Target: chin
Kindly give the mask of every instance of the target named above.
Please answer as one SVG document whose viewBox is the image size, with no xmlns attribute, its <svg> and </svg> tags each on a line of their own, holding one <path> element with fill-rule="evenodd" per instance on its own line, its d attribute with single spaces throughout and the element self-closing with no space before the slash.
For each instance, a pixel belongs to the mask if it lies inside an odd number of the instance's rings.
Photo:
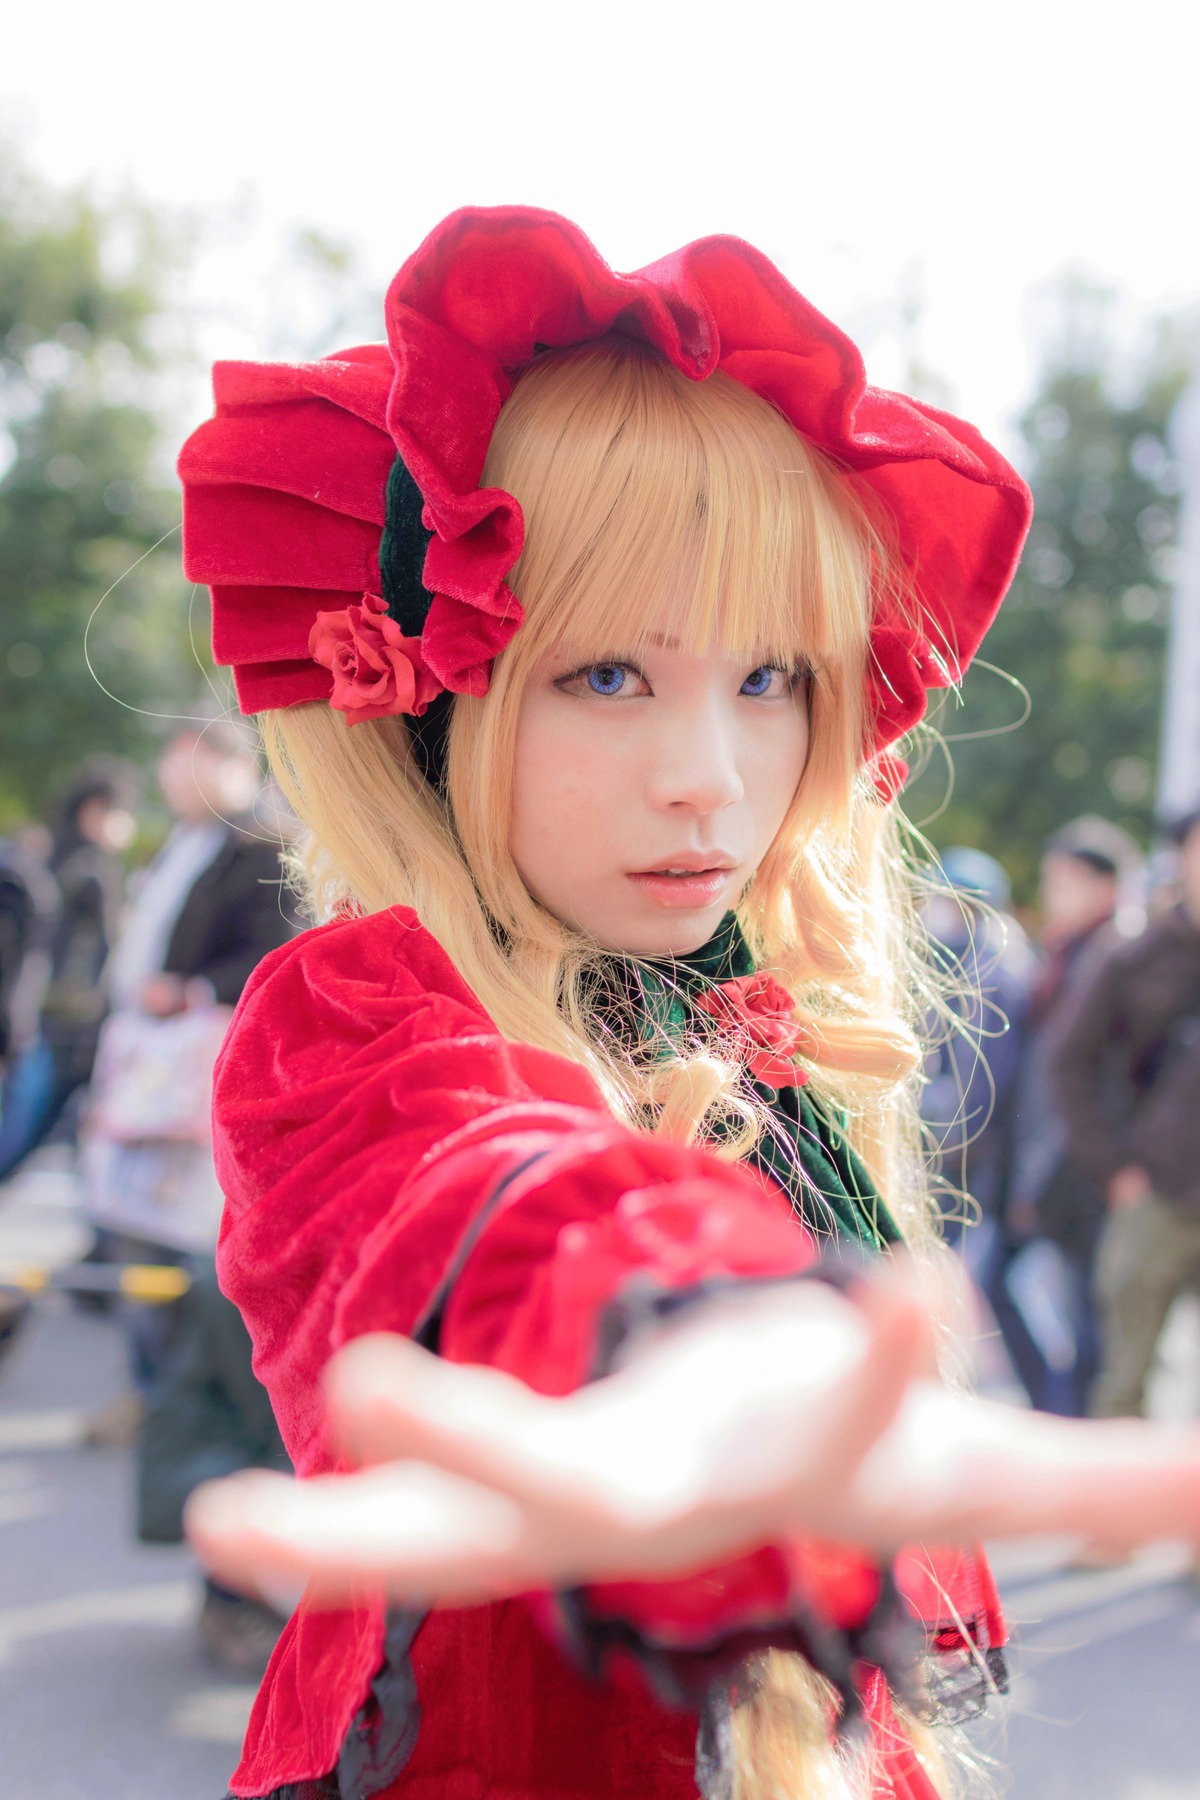
<svg viewBox="0 0 1200 1800">
<path fill-rule="evenodd" d="M 627 928 L 604 934 L 602 942 L 625 955 L 645 958 L 684 957 L 701 948 L 715 932 L 729 908 L 723 903 L 702 910 L 679 912 L 649 920 L 629 921 Z"/>
</svg>

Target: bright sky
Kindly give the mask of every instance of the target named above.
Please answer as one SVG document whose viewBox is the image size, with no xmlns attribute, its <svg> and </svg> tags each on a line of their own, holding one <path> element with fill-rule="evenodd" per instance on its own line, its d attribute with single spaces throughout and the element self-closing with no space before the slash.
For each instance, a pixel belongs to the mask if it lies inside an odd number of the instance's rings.
<svg viewBox="0 0 1200 1800">
<path fill-rule="evenodd" d="M 261 314 L 287 233 L 303 224 L 355 243 L 377 291 L 432 224 L 461 203 L 535 202 L 573 216 L 617 268 L 633 268 L 698 235 L 729 230 L 761 246 L 809 297 L 860 339 L 875 381 L 900 383 L 910 349 L 947 384 L 954 406 L 1012 446 L 1010 423 L 1033 378 L 1038 286 L 1071 263 L 1117 286 L 1130 336 L 1145 315 L 1200 304 L 1194 12 L 1185 0 L 1010 0 L 1002 8 L 971 1 L 775 0 L 620 1 L 586 9 L 540 0 L 434 0 L 419 10 L 408 0 L 210 1 L 186 9 L 151 0 L 6 8 L 0 110 L 35 168 L 60 183 L 88 178 L 103 192 L 128 184 L 155 201 L 220 215 L 227 224 L 202 243 L 192 291 L 210 315 L 203 339 L 213 354 L 279 354 Z M 904 298 L 923 300 L 918 339 L 901 347 Z"/>
</svg>

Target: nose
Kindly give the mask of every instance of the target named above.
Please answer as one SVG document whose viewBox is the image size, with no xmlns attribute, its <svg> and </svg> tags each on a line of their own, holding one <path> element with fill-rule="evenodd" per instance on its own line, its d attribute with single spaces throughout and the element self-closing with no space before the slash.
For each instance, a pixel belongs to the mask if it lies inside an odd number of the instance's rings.
<svg viewBox="0 0 1200 1800">
<path fill-rule="evenodd" d="M 739 745 L 736 727 L 720 705 L 672 708 L 657 737 L 648 784 L 650 803 L 658 810 L 680 809 L 700 815 L 712 814 L 740 801 L 746 792 L 739 764 Z"/>
</svg>

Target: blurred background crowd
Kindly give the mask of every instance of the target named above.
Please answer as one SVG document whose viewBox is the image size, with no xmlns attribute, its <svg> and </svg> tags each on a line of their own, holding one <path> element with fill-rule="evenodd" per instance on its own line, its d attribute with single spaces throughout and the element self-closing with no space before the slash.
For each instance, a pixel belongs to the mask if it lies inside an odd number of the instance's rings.
<svg viewBox="0 0 1200 1800">
<path fill-rule="evenodd" d="M 205 603 L 181 582 L 172 450 L 202 410 L 206 352 L 309 356 L 378 334 L 379 268 L 330 207 L 273 229 L 271 270 L 237 322 L 197 304 L 187 270 L 254 232 L 256 204 L 242 189 L 211 219 L 140 194 L 44 174 L 17 132 L 0 131 L 0 1431 L 0 1524 L 29 1523 L 21 1609 L 0 1607 L 0 1661 L 21 1635 L 159 1615 L 127 1610 L 145 1566 L 121 1562 L 120 1582 L 97 1567 L 54 1583 L 71 1558 L 4 1484 L 25 1482 L 24 1448 L 69 1450 L 81 1521 L 110 1493 L 114 1534 L 146 1546 L 179 1544 L 183 1499 L 196 1481 L 246 1465 L 285 1466 L 239 1319 L 216 1290 L 211 1260 L 220 1202 L 207 1137 L 207 1082 L 230 1011 L 260 956 L 301 928 L 280 864 L 295 827 L 207 655 Z M 1167 1340 L 1190 1408 L 1200 1404 L 1200 269 L 1177 304 L 1133 307 L 1119 284 L 1064 261 L 1072 206 L 1089 213 L 1077 145 L 1133 168 L 1145 147 L 1096 129 L 1097 117 L 1039 166 L 1064 188 L 1023 326 L 1029 348 L 1023 392 L 1001 358 L 1005 444 L 1033 487 L 1037 517 L 1015 585 L 979 663 L 914 744 L 905 802 L 934 870 L 923 918 L 947 999 L 932 1012 L 924 1097 L 930 1165 L 946 1228 L 971 1285 L 984 1386 L 1057 1415 L 1137 1413 L 1156 1405 Z M 569 156 L 559 186 L 527 178 L 547 165 L 544 123 L 502 163 L 519 192 L 479 192 L 452 161 L 388 235 L 388 255 L 404 253 L 442 212 L 465 199 L 543 199 L 574 214 L 625 267 L 705 229 L 744 229 L 809 290 L 795 222 L 758 228 L 750 182 L 715 199 L 673 199 L 641 257 L 611 245 Z M 921 260 L 896 264 L 886 235 L 876 270 L 869 245 L 820 268 L 865 267 L 876 288 L 900 282 L 895 304 L 832 310 L 864 344 L 876 378 L 975 416 L 930 357 Z M 216 1669 L 244 1684 L 262 1667 L 281 1621 L 271 1608 L 207 1583 L 176 1551 L 188 1596 L 171 1616 Z M 1097 1765 L 1078 1788 L 1058 1769 L 1044 1791 L 1091 1800 L 1200 1795 L 1170 1757 L 1160 1786 L 1124 1784 Z M 250 1690 L 179 1716 L 229 1764 Z M 41 1764 L 22 1794 L 142 1793 L 133 1778 L 57 1783 Z M 640 246 L 641 217 L 627 169 L 602 195 Z M 70 1584 L 89 1584 L 91 1613 L 37 1611 L 43 1588 L 65 1607 Z M 1059 44 L 1062 81 L 1095 47 L 1080 34 Z M 169 140 L 160 82 L 137 99 Z M 1183 1634 L 1199 1629 L 1195 1593 L 1179 1602 Z M 1161 39 L 1153 56 L 1156 82 L 1170 74 Z M 144 1792 L 161 1788 L 151 1757 Z"/>
</svg>

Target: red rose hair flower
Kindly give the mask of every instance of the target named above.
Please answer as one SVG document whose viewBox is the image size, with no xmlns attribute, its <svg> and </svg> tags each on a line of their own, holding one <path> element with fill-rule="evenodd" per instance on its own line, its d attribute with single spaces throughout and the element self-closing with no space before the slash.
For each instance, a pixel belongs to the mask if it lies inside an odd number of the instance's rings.
<svg viewBox="0 0 1200 1800">
<path fill-rule="evenodd" d="M 732 1040 L 752 1079 L 775 1088 L 805 1086 L 808 1073 L 797 1065 L 796 1056 L 814 1053 L 815 1044 L 810 1033 L 794 1019 L 794 1002 L 790 994 L 769 974 L 759 973 L 717 984 L 692 1000 L 695 1010 L 712 1016 Z"/>
<path fill-rule="evenodd" d="M 329 704 L 346 713 L 351 724 L 401 713 L 420 714 L 441 689 L 441 684 L 423 668 L 420 638 L 406 637 L 388 613 L 383 597 L 365 592 L 361 604 L 335 612 L 319 612 L 309 638 L 309 652 L 314 662 L 331 671 L 334 682 Z"/>
</svg>

